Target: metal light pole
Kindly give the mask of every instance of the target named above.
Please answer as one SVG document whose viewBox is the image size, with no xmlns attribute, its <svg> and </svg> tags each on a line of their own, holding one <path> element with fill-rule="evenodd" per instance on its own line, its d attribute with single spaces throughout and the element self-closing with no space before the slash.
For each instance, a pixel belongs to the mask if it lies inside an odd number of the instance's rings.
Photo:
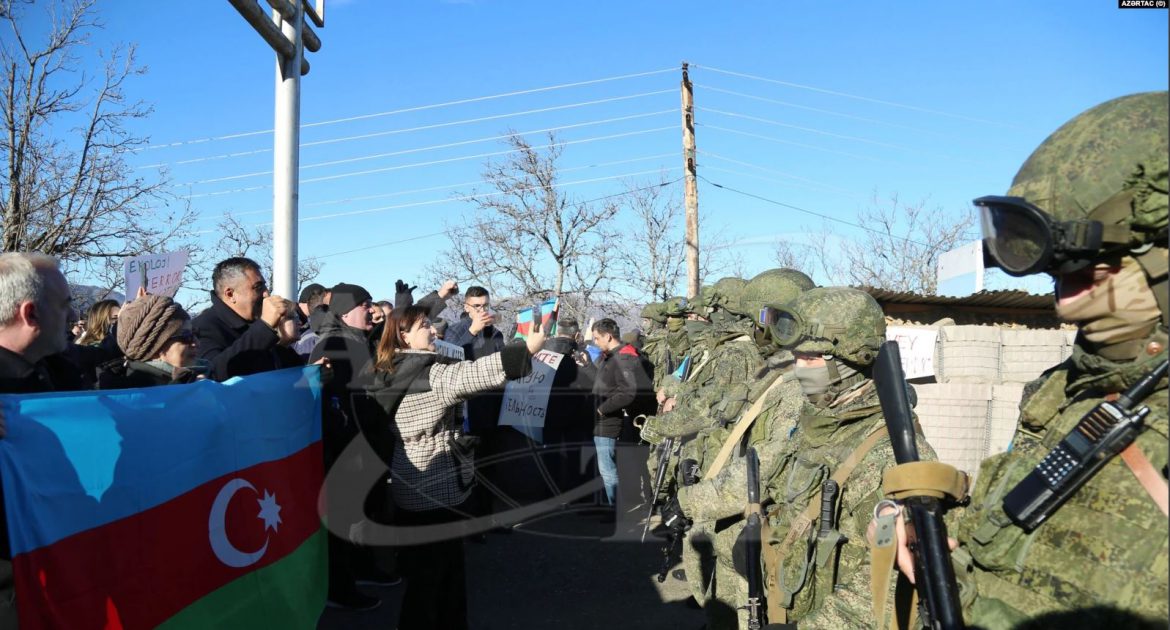
<svg viewBox="0 0 1170 630">
<path fill-rule="evenodd" d="M 310 70 L 303 53 L 305 48 L 312 52 L 320 50 L 321 41 L 304 19 L 308 17 L 319 27 L 323 27 L 324 0 L 317 0 L 314 7 L 306 0 L 266 0 L 273 10 L 270 18 L 254 0 L 229 0 L 230 4 L 250 23 L 277 54 L 275 85 L 273 198 L 273 294 L 294 300 L 297 294 L 299 169 L 300 77 Z"/>
</svg>

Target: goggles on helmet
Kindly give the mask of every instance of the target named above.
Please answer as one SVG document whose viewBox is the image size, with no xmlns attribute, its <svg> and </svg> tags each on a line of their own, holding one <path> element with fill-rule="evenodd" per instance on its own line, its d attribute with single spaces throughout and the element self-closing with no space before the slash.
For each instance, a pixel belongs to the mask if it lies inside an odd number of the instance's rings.
<svg viewBox="0 0 1170 630">
<path fill-rule="evenodd" d="M 800 339 L 803 331 L 803 322 L 798 313 L 786 308 L 778 306 L 764 306 L 760 311 L 757 318 L 757 326 L 765 332 L 775 344 L 782 347 L 791 345 Z"/>
<path fill-rule="evenodd" d="M 1011 276 L 1024 276 L 1040 272 L 1059 274 L 1070 273 L 1090 265 L 1105 250 L 1128 241 L 1128 230 L 1117 226 L 1107 226 L 1096 220 L 1057 221 L 1038 207 L 1020 197 L 986 196 L 973 200 L 974 204 L 980 209 L 984 248 L 988 264 L 998 267 Z"/>
</svg>

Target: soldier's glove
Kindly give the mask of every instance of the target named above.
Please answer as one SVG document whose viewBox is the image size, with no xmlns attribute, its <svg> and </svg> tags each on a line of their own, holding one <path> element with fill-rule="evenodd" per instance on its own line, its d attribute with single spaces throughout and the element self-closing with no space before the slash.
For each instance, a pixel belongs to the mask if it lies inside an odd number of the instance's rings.
<svg viewBox="0 0 1170 630">
<path fill-rule="evenodd" d="M 656 431 L 656 426 L 658 421 L 656 417 L 646 417 L 640 429 L 640 435 L 641 439 L 649 444 L 657 446 L 666 438 Z"/>
<path fill-rule="evenodd" d="M 676 533 L 683 533 L 690 529 L 692 521 L 685 516 L 679 503 L 677 496 L 673 496 L 666 502 L 661 509 L 662 522 L 663 526 Z"/>
</svg>

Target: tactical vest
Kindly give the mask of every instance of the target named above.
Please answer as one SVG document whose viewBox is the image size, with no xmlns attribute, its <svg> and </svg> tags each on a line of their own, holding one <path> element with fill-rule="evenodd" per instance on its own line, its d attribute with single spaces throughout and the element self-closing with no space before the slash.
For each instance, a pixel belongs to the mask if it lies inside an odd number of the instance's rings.
<svg viewBox="0 0 1170 630">
<path fill-rule="evenodd" d="M 888 452 L 888 438 L 884 437 L 884 420 L 872 394 L 859 406 L 834 416 L 816 416 L 817 410 L 802 417 L 793 437 L 792 447 L 772 478 L 767 483 L 767 495 L 773 502 L 767 511 L 765 539 L 765 586 L 767 591 L 769 620 L 773 622 L 795 621 L 818 609 L 835 585 L 835 565 L 846 569 L 867 563 L 868 551 L 860 532 L 849 532 L 847 542 L 839 529 L 840 521 L 832 525 L 827 535 L 818 536 L 822 483 L 835 475 L 845 462 L 858 463 L 876 446 L 884 443 Z M 862 503 L 876 503 L 881 481 L 880 474 L 847 474 L 840 482 L 840 492 L 835 512 L 843 517 L 864 511 Z"/>
<path fill-rule="evenodd" d="M 983 461 L 971 504 L 955 528 L 965 545 L 954 553 L 957 575 L 974 575 L 974 590 L 963 600 L 971 622 L 989 628 L 1009 627 L 1040 614 L 1104 606 L 1115 611 L 1101 616 L 1077 613 L 1053 622 L 1063 628 L 1132 627 L 1132 614 L 1165 623 L 1170 613 L 1167 567 L 1170 560 L 1168 521 L 1122 459 L 1117 456 L 1030 535 L 1010 522 L 1002 508 L 1003 498 L 1076 424 L 1102 398 L 1069 384 L 1070 370 L 1067 362 L 1038 387 L 1021 408 L 1021 424 L 1008 451 Z M 1149 428 L 1134 443 L 1162 475 L 1166 476 L 1168 419 L 1165 381 L 1144 403 L 1152 409 L 1146 421 Z"/>
</svg>

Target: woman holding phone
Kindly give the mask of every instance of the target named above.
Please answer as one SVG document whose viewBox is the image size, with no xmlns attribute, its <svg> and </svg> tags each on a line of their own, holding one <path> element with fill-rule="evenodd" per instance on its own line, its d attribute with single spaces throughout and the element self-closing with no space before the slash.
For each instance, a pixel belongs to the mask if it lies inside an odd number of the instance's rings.
<svg viewBox="0 0 1170 630">
<path fill-rule="evenodd" d="M 531 372 L 531 357 L 542 347 L 546 334 L 537 328 L 524 340 L 507 344 L 502 351 L 474 360 L 458 361 L 442 357 L 435 352 L 435 333 L 426 308 L 412 307 L 394 310 L 384 329 L 372 367 L 372 384 L 368 393 L 381 413 L 363 420 L 363 429 L 382 458 L 390 457 L 396 525 L 402 527 L 435 526 L 465 519 L 464 505 L 474 488 L 474 464 L 470 447 L 462 431 L 461 403 L 474 395 L 503 386 L 506 380 L 521 378 Z M 439 541 L 400 548 L 400 569 L 408 583 L 398 623 L 399 630 L 442 628 L 456 630 L 467 627 L 465 574 L 462 538 L 456 526 Z"/>
</svg>

